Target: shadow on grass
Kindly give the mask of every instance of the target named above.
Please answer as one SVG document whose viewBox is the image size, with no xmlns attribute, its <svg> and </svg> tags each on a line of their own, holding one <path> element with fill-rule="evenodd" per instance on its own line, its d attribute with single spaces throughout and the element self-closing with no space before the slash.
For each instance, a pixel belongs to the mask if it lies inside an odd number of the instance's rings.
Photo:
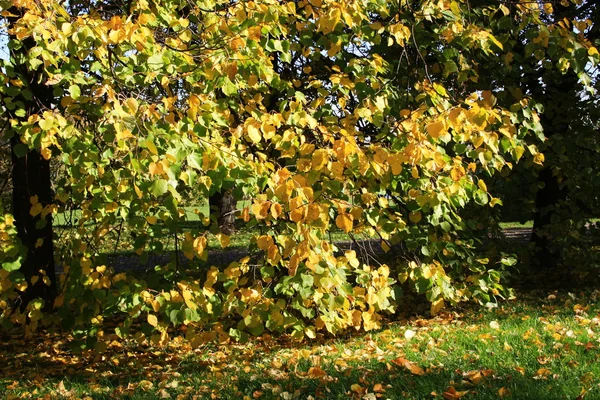
<svg viewBox="0 0 600 400">
<path fill-rule="evenodd" d="M 135 399 L 158 398 L 210 398 L 241 399 L 245 396 L 264 399 L 299 398 L 343 399 L 354 398 L 428 399 L 439 398 L 452 387 L 469 399 L 498 399 L 501 392 L 506 398 L 523 399 L 573 399 L 579 395 L 580 384 L 561 376 L 544 376 L 539 379 L 517 372 L 511 363 L 499 356 L 494 365 L 465 361 L 461 354 L 448 354 L 446 362 L 424 367 L 423 375 L 414 374 L 404 367 L 396 365 L 392 360 L 403 352 L 374 352 L 372 358 L 326 360 L 314 355 L 303 358 L 292 357 L 284 361 L 278 361 L 278 355 L 282 352 L 301 349 L 303 345 L 254 342 L 252 347 L 233 345 L 226 351 L 223 347 L 209 346 L 200 351 L 188 352 L 171 347 L 164 350 L 135 347 L 109 346 L 109 351 L 95 356 L 74 355 L 65 350 L 66 343 L 61 343 L 58 335 L 50 335 L 29 343 L 14 336 L 4 337 L 0 346 L 0 391 L 6 399 L 11 394 L 19 395 L 34 390 L 39 396 L 104 399 L 113 398 Z M 481 377 L 475 382 L 462 374 L 466 371 L 481 371 Z M 338 339 L 330 344 L 350 348 L 348 340 Z M 589 396 L 600 395 L 600 388 L 595 388 Z"/>
</svg>

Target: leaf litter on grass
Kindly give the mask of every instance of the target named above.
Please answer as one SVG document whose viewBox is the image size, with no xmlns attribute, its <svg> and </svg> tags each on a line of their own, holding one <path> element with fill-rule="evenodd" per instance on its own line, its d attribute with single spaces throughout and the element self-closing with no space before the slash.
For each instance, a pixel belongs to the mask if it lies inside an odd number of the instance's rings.
<svg viewBox="0 0 600 400">
<path fill-rule="evenodd" d="M 464 308 L 458 312 L 442 312 L 433 318 L 413 317 L 405 321 L 391 322 L 381 331 L 334 338 L 319 336 L 309 343 L 299 343 L 286 336 L 275 338 L 265 335 L 245 344 L 231 343 L 205 345 L 195 349 L 178 336 L 161 348 L 121 340 L 107 334 L 106 346 L 101 353 L 74 353 L 69 346 L 73 338 L 57 333 L 44 333 L 27 342 L 18 331 L 3 338 L 0 348 L 0 391 L 7 398 L 156 398 L 160 399 L 215 398 L 267 399 L 345 398 L 364 399 L 407 398 L 479 399 L 494 398 L 534 398 L 543 392 L 559 400 L 600 396 L 600 358 L 597 350 L 600 343 L 600 312 L 595 291 L 590 295 L 553 294 L 506 303 L 491 311 Z"/>
</svg>

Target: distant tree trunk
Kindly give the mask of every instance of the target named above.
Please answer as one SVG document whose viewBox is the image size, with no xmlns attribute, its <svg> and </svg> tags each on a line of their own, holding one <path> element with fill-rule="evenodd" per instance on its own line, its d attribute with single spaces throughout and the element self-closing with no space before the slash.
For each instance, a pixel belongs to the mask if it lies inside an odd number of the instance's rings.
<svg viewBox="0 0 600 400">
<path fill-rule="evenodd" d="M 535 202 L 535 209 L 533 227 L 533 231 L 531 241 L 534 245 L 534 257 L 538 265 L 545 268 L 555 268 L 558 263 L 558 257 L 552 253 L 550 246 L 552 237 L 549 237 L 548 229 L 552 223 L 552 217 L 555 212 L 560 200 L 564 195 L 561 191 L 557 177 L 553 175 L 551 167 L 545 167 L 539 174 L 539 182 L 545 186 L 537 191 Z"/>
<path fill-rule="evenodd" d="M 22 309 L 33 299 L 38 298 L 45 300 L 45 310 L 51 309 L 56 295 L 56 278 L 54 262 L 52 219 L 51 215 L 47 215 L 44 221 L 40 212 L 34 216 L 30 212 L 32 205 L 31 199 L 35 199 L 44 207 L 52 203 L 52 196 L 49 161 L 43 158 L 38 150 L 30 149 L 22 156 L 18 157 L 18 148 L 21 144 L 19 132 L 13 130 L 11 139 L 12 179 L 13 192 L 12 197 L 12 209 L 19 238 L 27 249 L 27 255 L 19 271 L 24 274 L 28 286 L 20 299 Z M 26 63 L 28 51 L 35 46 L 33 39 L 27 38 L 21 41 L 21 46 L 11 47 L 11 59 L 14 66 L 14 74 L 25 84 L 21 93 L 13 98 L 13 104 L 18 101 L 24 104 L 25 116 L 10 115 L 14 120 L 27 121 L 29 117 L 51 107 L 54 99 L 52 88 L 43 84 L 41 79 L 42 67 L 30 71 Z M 18 21 L 22 12 L 16 8 L 11 8 L 8 13 L 14 16 L 7 17 L 9 28 Z M 23 95 L 25 89 L 29 89 L 30 96 Z M 11 43 L 18 40 L 13 36 L 9 36 Z M 31 283 L 34 276 L 39 277 L 35 283 Z M 43 279 L 42 274 L 46 275 L 49 279 Z"/>
<path fill-rule="evenodd" d="M 235 233 L 235 218 L 236 202 L 231 189 L 220 191 L 209 197 L 210 214 L 216 213 L 219 226 L 221 233 L 228 235 Z"/>
</svg>

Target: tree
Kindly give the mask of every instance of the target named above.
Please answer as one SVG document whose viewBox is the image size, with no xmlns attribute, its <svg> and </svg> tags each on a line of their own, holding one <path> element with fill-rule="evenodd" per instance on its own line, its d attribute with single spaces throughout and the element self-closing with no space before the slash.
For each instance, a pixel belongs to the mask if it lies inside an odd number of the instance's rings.
<svg viewBox="0 0 600 400">
<path fill-rule="evenodd" d="M 77 227 L 59 253 L 65 270 L 55 304 L 64 327 L 73 328 L 91 341 L 102 334 L 105 318 L 120 316 L 117 333 L 162 343 L 169 338 L 169 326 L 187 325 L 186 334 L 193 344 L 259 334 L 267 330 L 314 338 L 318 330 L 336 333 L 349 328 L 370 330 L 379 327 L 382 315 L 396 311 L 404 288 L 430 300 L 432 315 L 446 304 L 472 299 L 489 303 L 505 293 L 501 282 L 503 265 L 515 263 L 510 257 L 477 249 L 477 220 L 467 213 L 467 207 L 492 207 L 500 203 L 486 187 L 492 175 L 518 161 L 527 150 L 535 163 L 543 160 L 530 135 L 541 132 L 539 108 L 528 93 L 516 94 L 483 72 L 487 68 L 495 72 L 508 70 L 519 31 L 527 30 L 541 40 L 532 42 L 534 51 L 544 48 L 542 10 L 528 2 L 511 7 L 485 2 L 464 6 L 456 2 L 420 3 L 345 2 L 314 0 L 301 2 L 219 2 L 203 5 L 173 1 L 138 2 L 112 7 L 99 3 L 65 6 L 50 0 L 39 2 L 19 1 L 21 15 L 9 27 L 17 42 L 32 40 L 27 61 L 43 70 L 40 80 L 60 102 L 20 123 L 19 136 L 26 147 L 60 161 L 65 172 L 57 183 L 54 199 L 58 213 L 75 206 L 79 216 Z M 201 227 L 184 228 L 186 202 L 191 189 L 199 188 L 205 199 L 228 190 L 233 202 L 252 197 L 253 201 L 239 216 L 247 225 L 257 227 L 252 243 L 265 256 L 255 265 L 246 258 L 222 268 L 204 266 L 208 237 L 215 234 L 225 247 L 228 239 L 218 234 L 222 219 L 216 216 L 212 230 Z M 101 248 L 109 235 L 120 235 L 123 226 L 132 236 L 131 249 L 140 255 L 163 249 L 162 237 L 172 236 L 194 272 L 181 267 L 177 256 L 143 280 L 128 273 L 115 274 Z M 379 238 L 384 251 L 402 243 L 409 257 L 396 264 L 367 264 L 350 251 L 340 255 L 328 235 L 335 228 L 354 238 L 360 235 Z M 597 50 L 569 28 L 558 25 L 547 35 L 558 42 L 560 56 L 574 63 L 577 46 L 585 46 L 590 62 L 598 62 Z M 135 320 L 143 320 L 140 332 L 130 332 Z M 551 53 L 540 58 L 554 68 Z M 16 84 L 5 78 L 7 92 Z"/>
<path fill-rule="evenodd" d="M 26 125 L 29 118 L 41 114 L 52 107 L 54 98 L 50 87 L 43 85 L 42 80 L 43 71 L 40 65 L 30 64 L 28 60 L 28 54 L 36 44 L 31 37 L 18 42 L 13 34 L 9 35 L 10 61 L 5 67 L 5 76 L 15 84 L 7 87 L 4 93 L 6 112 L 6 123 L 10 125 L 7 129 L 6 137 L 10 139 L 12 163 L 12 213 L 19 241 L 26 249 L 19 271 L 13 273 L 14 282 L 23 286 L 22 294 L 12 300 L 23 310 L 27 309 L 29 318 L 34 322 L 41 316 L 40 309 L 51 310 L 57 292 L 54 259 L 52 220 L 53 199 L 50 178 L 49 156 L 47 152 L 41 152 L 36 148 L 28 148 L 21 140 L 21 125 Z M 22 11 L 15 7 L 8 9 L 7 22 L 14 25 L 23 15 Z M 41 141 L 39 137 L 33 141 Z"/>
</svg>

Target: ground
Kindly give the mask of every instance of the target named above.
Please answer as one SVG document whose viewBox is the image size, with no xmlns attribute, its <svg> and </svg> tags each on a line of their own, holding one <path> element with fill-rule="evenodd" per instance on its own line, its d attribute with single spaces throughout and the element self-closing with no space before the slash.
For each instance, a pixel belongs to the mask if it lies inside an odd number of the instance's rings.
<svg viewBox="0 0 600 400">
<path fill-rule="evenodd" d="M 193 349 L 184 340 L 176 339 L 163 349 L 143 346 L 113 338 L 104 353 L 95 355 L 77 354 L 69 350 L 70 338 L 67 334 L 42 332 L 31 341 L 24 340 L 20 331 L 2 338 L 0 346 L 0 392 L 3 398 L 101 398 L 162 399 L 168 398 L 279 399 L 400 399 L 498 399 L 565 399 L 600 398 L 600 290 L 586 289 L 579 292 L 538 291 L 519 294 L 516 300 L 501 302 L 498 308 L 459 307 L 431 318 L 414 315 L 401 320 L 389 321 L 382 330 L 333 338 L 322 336 L 308 343 L 298 343 L 283 337 L 264 336 L 245 344 L 216 344 Z"/>
</svg>

